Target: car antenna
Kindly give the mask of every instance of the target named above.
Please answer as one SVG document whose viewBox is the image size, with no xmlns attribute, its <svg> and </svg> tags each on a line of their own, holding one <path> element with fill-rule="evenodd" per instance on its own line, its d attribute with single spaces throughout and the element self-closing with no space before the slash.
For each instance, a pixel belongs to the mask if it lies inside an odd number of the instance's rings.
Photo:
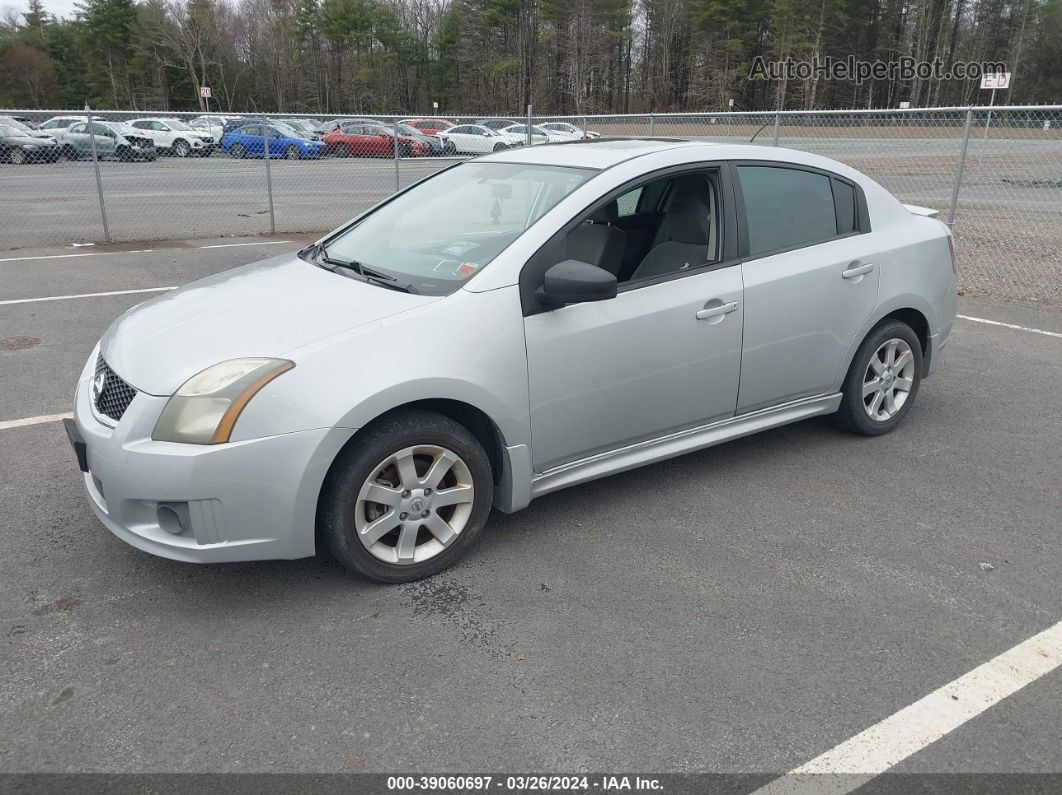
<svg viewBox="0 0 1062 795">
<path fill-rule="evenodd" d="M 758 135 L 767 127 L 770 122 L 766 122 L 757 130 L 749 141 L 749 143 L 753 143 Z"/>
</svg>

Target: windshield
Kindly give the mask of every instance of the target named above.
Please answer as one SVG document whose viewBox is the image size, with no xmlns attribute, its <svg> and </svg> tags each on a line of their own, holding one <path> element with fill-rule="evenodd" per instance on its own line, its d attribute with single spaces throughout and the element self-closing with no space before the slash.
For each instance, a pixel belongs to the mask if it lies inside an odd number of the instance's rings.
<svg viewBox="0 0 1062 795">
<path fill-rule="evenodd" d="M 330 260 L 353 261 L 409 284 L 420 294 L 447 295 L 494 258 L 545 213 L 594 174 L 591 170 L 540 165 L 471 162 L 446 170 L 403 193 L 334 238 L 325 242 Z"/>
<path fill-rule="evenodd" d="M 13 128 L 25 132 L 31 132 L 33 129 L 15 119 L 11 118 L 4 118 L 0 119 L 0 123 L 9 128 Z"/>
<path fill-rule="evenodd" d="M 182 121 L 178 120 L 167 120 L 166 123 L 172 130 L 187 131 L 191 129 L 189 126 Z"/>
</svg>

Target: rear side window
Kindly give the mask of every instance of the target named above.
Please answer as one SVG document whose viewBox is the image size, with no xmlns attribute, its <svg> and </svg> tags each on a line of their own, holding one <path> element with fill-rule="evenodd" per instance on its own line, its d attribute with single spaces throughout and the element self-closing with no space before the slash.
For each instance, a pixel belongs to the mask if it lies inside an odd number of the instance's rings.
<svg viewBox="0 0 1062 795">
<path fill-rule="evenodd" d="M 818 173 L 777 166 L 737 166 L 746 213 L 750 255 L 807 245 L 834 237 L 838 234 L 838 219 L 830 177 Z"/>
<path fill-rule="evenodd" d="M 617 199 L 618 216 L 627 216 L 635 214 L 638 210 L 638 203 L 644 187 L 640 186 L 626 193 Z"/>
</svg>

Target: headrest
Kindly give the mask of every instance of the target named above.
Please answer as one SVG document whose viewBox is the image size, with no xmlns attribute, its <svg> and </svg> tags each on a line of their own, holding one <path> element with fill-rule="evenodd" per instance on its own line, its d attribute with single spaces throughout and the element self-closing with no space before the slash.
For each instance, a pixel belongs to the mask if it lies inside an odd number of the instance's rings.
<svg viewBox="0 0 1062 795">
<path fill-rule="evenodd" d="M 669 236 L 671 240 L 682 243 L 700 245 L 707 245 L 708 241 L 707 227 L 709 212 L 707 206 L 699 200 L 688 196 L 678 196 L 673 201 L 668 213 L 667 219 Z"/>
<path fill-rule="evenodd" d="M 618 216 L 618 203 L 614 200 L 610 202 L 594 211 L 590 216 L 590 220 L 594 223 L 603 224 L 610 224 L 617 220 Z"/>
</svg>

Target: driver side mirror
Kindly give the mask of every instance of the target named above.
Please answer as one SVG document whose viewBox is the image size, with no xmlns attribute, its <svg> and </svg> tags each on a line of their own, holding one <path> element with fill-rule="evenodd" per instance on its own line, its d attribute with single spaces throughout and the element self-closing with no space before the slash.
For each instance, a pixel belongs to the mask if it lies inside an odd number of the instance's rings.
<svg viewBox="0 0 1062 795">
<path fill-rule="evenodd" d="M 535 297 L 543 305 L 555 307 L 584 302 L 607 300 L 617 296 L 617 280 L 615 275 L 604 269 L 582 261 L 568 259 L 556 264 L 547 270 L 544 276 L 543 285 L 536 290 Z"/>
</svg>

